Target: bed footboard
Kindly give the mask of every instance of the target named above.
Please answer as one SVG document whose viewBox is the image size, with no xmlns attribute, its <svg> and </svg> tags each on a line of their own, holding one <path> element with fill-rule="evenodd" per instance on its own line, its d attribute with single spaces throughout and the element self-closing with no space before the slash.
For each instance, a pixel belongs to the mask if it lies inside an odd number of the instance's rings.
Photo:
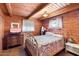
<svg viewBox="0 0 79 59">
<path fill-rule="evenodd" d="M 25 48 L 26 46 L 29 51 L 30 51 L 31 55 L 36 56 L 38 56 L 39 52 L 38 54 L 38 44 L 36 40 L 33 35 L 28 33 L 27 37 L 25 41 Z"/>
</svg>

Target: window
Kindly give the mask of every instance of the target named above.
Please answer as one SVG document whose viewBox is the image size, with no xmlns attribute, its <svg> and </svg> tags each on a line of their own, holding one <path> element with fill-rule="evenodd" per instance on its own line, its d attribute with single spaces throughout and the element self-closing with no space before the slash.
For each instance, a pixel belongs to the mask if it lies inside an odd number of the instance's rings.
<svg viewBox="0 0 79 59">
<path fill-rule="evenodd" d="M 34 22 L 29 20 L 23 20 L 23 29 L 22 27 L 23 31 L 24 32 L 29 32 L 34 31 Z"/>
<path fill-rule="evenodd" d="M 49 28 L 60 29 L 62 28 L 62 17 L 58 17 L 58 18 L 53 19 L 49 21 Z"/>
</svg>

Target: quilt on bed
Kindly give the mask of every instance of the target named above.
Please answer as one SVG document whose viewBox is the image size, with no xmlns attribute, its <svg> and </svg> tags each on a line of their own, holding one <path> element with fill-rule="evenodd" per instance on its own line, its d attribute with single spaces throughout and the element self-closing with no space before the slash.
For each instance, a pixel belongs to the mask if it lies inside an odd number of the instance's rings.
<svg viewBox="0 0 79 59">
<path fill-rule="evenodd" d="M 39 56 L 52 56 L 59 52 L 60 51 L 64 48 L 64 40 L 63 37 L 52 36 L 52 35 L 41 35 L 41 36 L 34 36 L 35 39 L 35 38 L 38 44 L 38 48 L 34 48 L 33 45 L 30 44 L 29 46 L 28 42 L 25 43 L 27 44 L 28 48 L 30 50 L 30 52 L 32 52 L 32 55 L 39 55 Z M 38 54 L 35 52 L 38 51 Z M 35 42 L 32 42 L 32 43 L 35 43 Z M 30 48 L 29 47 L 30 46 Z M 27 40 L 26 40 L 27 41 Z M 30 42 L 31 43 L 31 42 Z"/>
</svg>

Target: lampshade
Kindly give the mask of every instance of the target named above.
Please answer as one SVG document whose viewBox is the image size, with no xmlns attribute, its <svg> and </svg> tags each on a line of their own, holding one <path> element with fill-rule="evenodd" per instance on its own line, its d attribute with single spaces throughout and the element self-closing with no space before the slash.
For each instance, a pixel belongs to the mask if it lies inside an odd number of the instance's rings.
<svg viewBox="0 0 79 59">
<path fill-rule="evenodd" d="M 46 27 L 45 29 L 42 25 L 41 31 L 45 31 L 46 29 Z"/>
</svg>

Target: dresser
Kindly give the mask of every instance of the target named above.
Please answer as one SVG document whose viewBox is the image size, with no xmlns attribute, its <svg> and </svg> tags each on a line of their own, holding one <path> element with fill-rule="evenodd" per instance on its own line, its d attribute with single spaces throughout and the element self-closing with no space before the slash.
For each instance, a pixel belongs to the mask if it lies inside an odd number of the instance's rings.
<svg viewBox="0 0 79 59">
<path fill-rule="evenodd" d="M 23 35 L 20 33 L 10 33 L 6 35 L 5 36 L 3 40 L 3 49 L 7 49 L 15 47 L 20 46 L 23 44 Z"/>
</svg>

